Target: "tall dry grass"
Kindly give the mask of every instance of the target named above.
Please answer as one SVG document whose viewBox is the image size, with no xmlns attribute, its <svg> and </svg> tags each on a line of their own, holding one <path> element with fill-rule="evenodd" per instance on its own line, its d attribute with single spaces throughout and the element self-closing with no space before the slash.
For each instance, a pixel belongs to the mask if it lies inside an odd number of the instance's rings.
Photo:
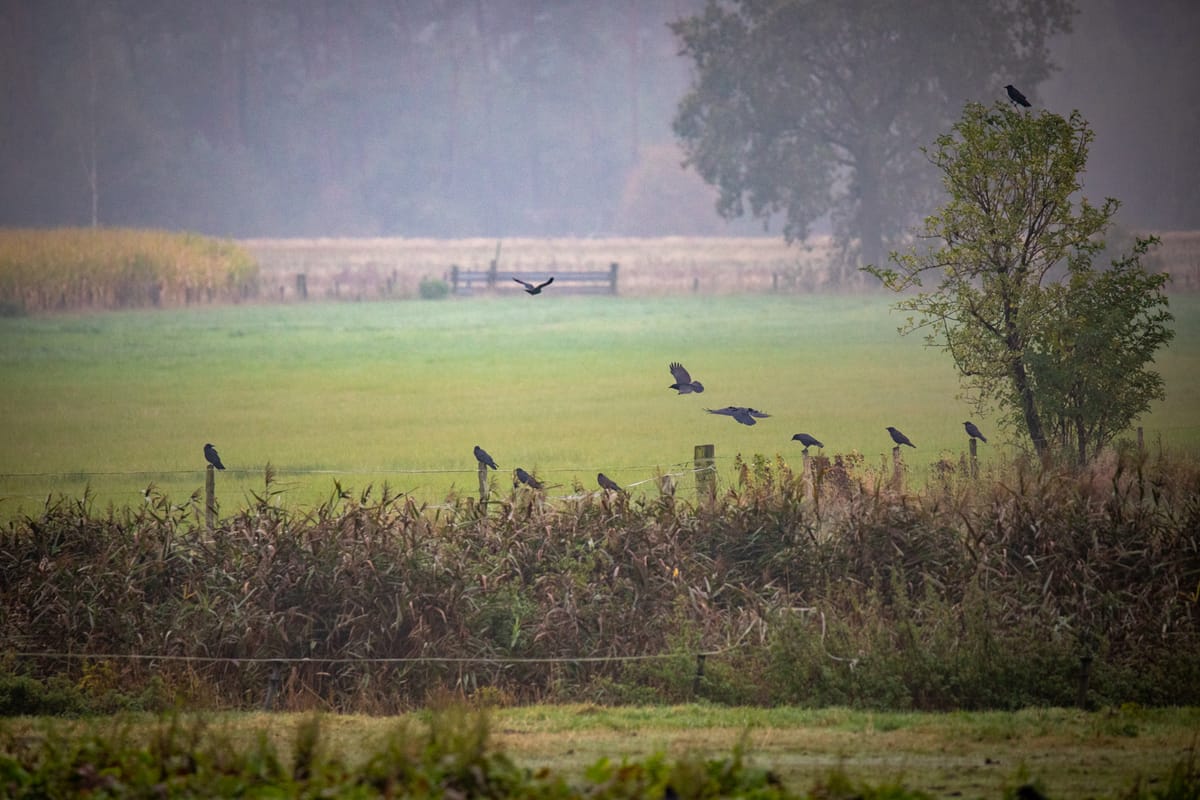
<svg viewBox="0 0 1200 800">
<path fill-rule="evenodd" d="M 192 234 L 150 230 L 73 228 L 44 230 L 20 229 L 0 230 L 0 309 L 9 314 L 72 310 L 101 310 L 155 306 L 180 306 L 193 303 L 238 301 L 256 294 L 258 266 L 243 248 L 230 242 Z"/>
<path fill-rule="evenodd" d="M 485 515 L 469 497 L 426 508 L 403 496 L 337 493 L 304 516 L 277 507 L 270 484 L 256 502 L 205 532 L 198 500 L 176 506 L 152 492 L 144 507 L 96 512 L 83 500 L 60 500 L 0 533 L 0 636 L 10 651 L 57 655 L 7 657 L 2 671 L 67 681 L 91 697 L 144 697 L 150 687 L 159 704 L 253 707 L 271 691 L 280 706 L 381 712 L 413 707 L 446 688 L 495 702 L 584 699 L 599 702 L 679 702 L 699 695 L 720 702 L 938 709 L 1077 703 L 1086 662 L 1088 703 L 1196 704 L 1200 698 L 1200 465 L 1127 453 L 1087 473 L 1021 469 L 991 483 L 952 473 L 916 495 L 891 492 L 846 460 L 821 467 L 814 503 L 802 478 L 781 462 L 744 463 L 739 484 L 711 502 L 692 504 L 670 493 L 640 501 L 579 491 L 577 499 L 552 503 L 525 489 L 494 502 Z M 696 655 L 711 652 L 703 680 L 695 682 Z"/>
</svg>

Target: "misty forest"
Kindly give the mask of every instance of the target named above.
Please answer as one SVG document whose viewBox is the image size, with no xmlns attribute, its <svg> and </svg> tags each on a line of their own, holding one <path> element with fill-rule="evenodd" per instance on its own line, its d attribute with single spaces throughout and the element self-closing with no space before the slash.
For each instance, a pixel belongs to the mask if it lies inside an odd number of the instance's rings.
<svg viewBox="0 0 1200 800">
<path fill-rule="evenodd" d="M 872 2 L 798 4 L 797 19 L 774 19 L 763 29 L 810 49 L 814 67 L 807 74 L 781 75 L 769 92 L 788 92 L 789 80 L 813 94 L 792 93 L 806 115 L 764 95 L 782 113 L 758 116 L 774 153 L 791 148 L 792 197 L 752 190 L 768 166 L 750 159 L 738 178 L 720 171 L 710 150 L 684 153 L 703 107 L 727 89 L 704 74 L 723 57 L 715 49 L 700 66 L 690 55 L 704 37 L 739 35 L 729 26 L 707 29 L 701 0 L 584 2 L 523 0 L 254 0 L 160 0 L 9 0 L 0 10 L 0 226 L 88 225 L 158 227 L 225 236 L 575 236 L 761 233 L 767 220 L 770 235 L 858 229 L 861 217 L 884 243 L 932 209 L 932 173 L 917 154 L 967 103 L 1000 99 L 1006 82 L 1023 86 L 1039 107 L 1081 111 L 1099 133 L 1086 182 L 1089 193 L 1123 200 L 1122 226 L 1171 230 L 1200 227 L 1198 120 L 1200 8 L 1187 0 L 1157 0 L 1148 4 L 1087 0 L 1071 15 L 1068 3 L 932 3 Z M 822 7 L 849 14 L 847 30 Z M 753 45 L 764 53 L 774 46 L 769 36 Z"/>
</svg>

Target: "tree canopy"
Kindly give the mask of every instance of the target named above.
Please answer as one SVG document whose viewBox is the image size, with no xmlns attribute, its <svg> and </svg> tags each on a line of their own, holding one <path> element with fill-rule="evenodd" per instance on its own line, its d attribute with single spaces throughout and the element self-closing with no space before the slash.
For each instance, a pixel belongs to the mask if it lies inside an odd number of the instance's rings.
<svg viewBox="0 0 1200 800">
<path fill-rule="evenodd" d="M 1048 111 L 1026 112 L 1000 102 L 990 107 L 968 103 L 960 120 L 927 153 L 942 178 L 948 201 L 925 221 L 913 249 L 893 256 L 896 269 L 870 269 L 894 290 L 924 289 L 923 280 L 936 280 L 935 288 L 904 295 L 896 307 L 910 314 L 901 332 L 924 331 L 928 342 L 949 352 L 962 378 L 968 399 L 981 411 L 998 406 L 1010 427 L 1023 432 L 1041 457 L 1072 449 L 1080 462 L 1096 452 L 1164 394 L 1162 378 L 1150 368 L 1155 351 L 1173 337 L 1163 288 L 1168 276 L 1143 270 L 1140 259 L 1154 242 L 1140 239 L 1105 270 L 1094 267 L 1120 203 L 1110 197 L 1097 207 L 1079 193 L 1093 133 L 1078 111 L 1066 118 Z"/>
<path fill-rule="evenodd" d="M 827 215 L 848 260 L 879 265 L 888 246 L 932 203 L 936 182 L 918 148 L 949 126 L 965 101 L 1002 95 L 1005 83 L 1017 83 L 1029 93 L 1051 73 L 1046 39 L 1069 28 L 1074 10 L 1069 0 L 999 0 L 982 4 L 940 0 L 916 4 L 899 0 L 736 0 L 726 3 L 710 2 L 703 12 L 672 24 L 684 52 L 694 63 L 693 85 L 678 107 L 674 127 L 693 169 L 720 190 L 718 211 L 729 218 L 748 214 L 766 221 L 781 214 L 787 240 L 805 239 L 814 223 Z"/>
</svg>

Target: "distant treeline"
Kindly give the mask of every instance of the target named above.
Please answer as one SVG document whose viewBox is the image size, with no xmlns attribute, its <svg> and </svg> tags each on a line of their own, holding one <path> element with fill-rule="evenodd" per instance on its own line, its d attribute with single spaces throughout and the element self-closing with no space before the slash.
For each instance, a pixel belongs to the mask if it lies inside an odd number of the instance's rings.
<svg viewBox="0 0 1200 800">
<path fill-rule="evenodd" d="M 414 707 L 446 688 L 504 702 L 585 700 L 616 703 L 710 701 L 737 704 L 843 705 L 885 709 L 1005 709 L 1036 705 L 1200 704 L 1200 465 L 1131 451 L 1081 472 L 1019 468 L 988 482 L 949 472 L 915 496 L 882 489 L 853 459 L 818 460 L 816 495 L 784 463 L 760 458 L 740 464 L 741 478 L 726 494 L 692 505 L 670 492 L 644 499 L 579 491 L 578 500 L 551 502 L 526 488 L 491 503 L 487 513 L 465 496 L 428 508 L 402 496 L 337 491 L 325 505 L 299 515 L 273 503 L 272 480 L 252 504 L 206 530 L 199 498 L 177 504 L 152 491 L 138 507 L 95 512 L 87 500 L 63 499 L 0 532 L 0 638 L 9 654 L 0 661 L 0 683 L 18 681 L 24 700 L 7 713 L 184 706 L 323 708 L 379 713 Z"/>
<path fill-rule="evenodd" d="M 115 309 L 160 306 L 172 306 L 244 299 L 257 293 L 258 265 L 246 251 L 232 242 L 192 234 L 150 230 L 69 228 L 45 230 L 19 229 L 0 230 L 0 315 L 11 315 L 57 311 Z"/>
</svg>

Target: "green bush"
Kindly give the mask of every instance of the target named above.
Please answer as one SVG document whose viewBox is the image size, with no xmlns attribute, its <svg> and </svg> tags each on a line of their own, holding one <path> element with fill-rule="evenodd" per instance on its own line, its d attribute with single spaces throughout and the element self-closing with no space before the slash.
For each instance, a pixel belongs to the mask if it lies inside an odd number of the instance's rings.
<svg viewBox="0 0 1200 800">
<path fill-rule="evenodd" d="M 421 279 L 418 290 L 420 298 L 428 300 L 436 300 L 446 298 L 450 292 L 450 285 L 444 280 L 426 277 Z"/>
</svg>

